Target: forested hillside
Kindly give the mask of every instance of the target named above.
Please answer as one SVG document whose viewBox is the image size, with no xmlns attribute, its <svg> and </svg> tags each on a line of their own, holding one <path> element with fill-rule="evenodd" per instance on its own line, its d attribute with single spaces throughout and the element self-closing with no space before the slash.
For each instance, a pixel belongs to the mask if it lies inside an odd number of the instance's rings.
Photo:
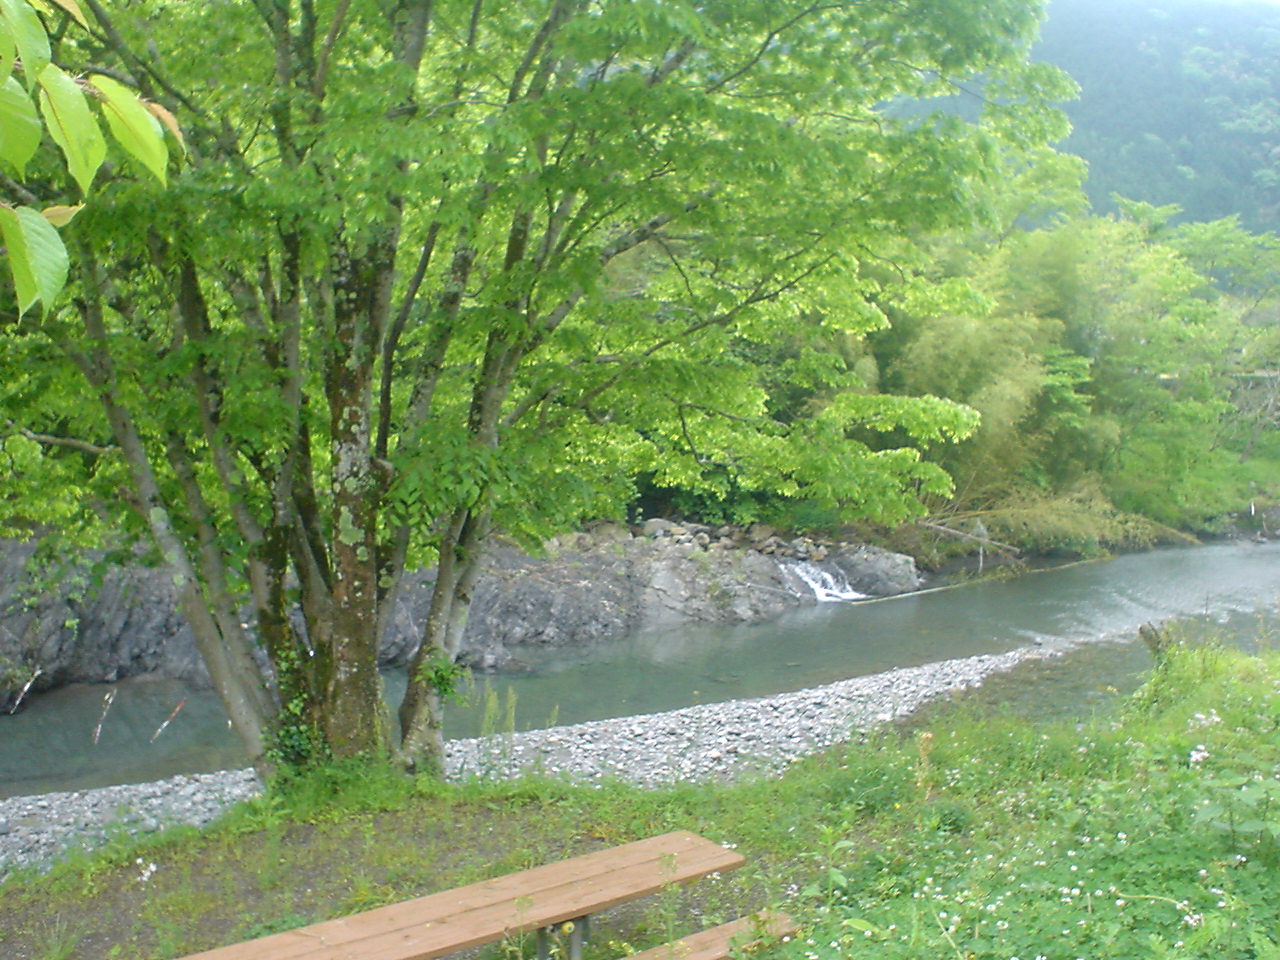
<svg viewBox="0 0 1280 960">
<path fill-rule="evenodd" d="M 1115 212 L 1112 193 L 1160 205 L 1178 202 L 1188 220 L 1210 220 L 1238 213 L 1243 224 L 1253 230 L 1276 230 L 1280 222 L 1280 5 L 1254 0 L 1155 0 L 1149 3 L 1123 0 L 1049 0 L 1047 21 L 1034 55 L 1069 72 L 1082 88 L 1079 99 L 1064 106 L 1075 129 L 1061 147 L 1089 161 L 1088 193 L 1097 213 Z"/>
</svg>

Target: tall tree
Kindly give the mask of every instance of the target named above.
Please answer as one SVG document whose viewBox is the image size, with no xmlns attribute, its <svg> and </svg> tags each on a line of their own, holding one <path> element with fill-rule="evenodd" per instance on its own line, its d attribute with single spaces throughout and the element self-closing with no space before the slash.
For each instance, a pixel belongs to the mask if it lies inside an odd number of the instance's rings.
<svg viewBox="0 0 1280 960">
<path fill-rule="evenodd" d="M 254 756 L 396 751 L 408 767 L 429 768 L 441 758 L 440 696 L 450 688 L 482 547 L 496 531 L 522 535 L 619 507 L 637 470 L 691 478 L 725 474 L 891 516 L 911 512 L 916 492 L 948 483 L 909 442 L 963 433 L 969 415 L 945 401 L 847 394 L 809 418 L 772 417 L 752 349 L 803 318 L 855 335 L 885 322 L 872 297 L 881 282 L 863 264 L 909 261 L 915 237 L 982 217 L 979 186 L 999 151 L 1033 148 L 1064 131 L 1050 102 L 1067 89 L 1056 71 L 1024 63 L 1038 8 L 1032 0 L 892 2 L 885 0 L 546 0 L 507 5 L 477 0 L 233 0 L 200 4 L 137 0 L 116 16 L 88 0 L 94 25 L 83 51 L 183 118 L 192 160 L 161 203 L 149 188 L 117 182 L 75 227 L 81 278 L 70 310 L 6 325 L 6 412 L 32 435 L 72 441 L 23 447 L 31 474 L 63 482 L 74 465 L 94 515 L 111 514 L 111 490 L 127 489 L 129 530 L 147 534 L 169 572 L 230 718 Z M 376 670 L 379 631 L 409 565 L 438 563 L 429 614 L 393 735 Z M 984 117 L 972 122 L 925 112 L 894 120 L 885 104 L 951 93 L 960 85 L 985 92 Z M 850 432 L 866 425 L 907 438 L 901 447 L 873 451 Z M 246 594 L 271 668 L 263 669 L 239 607 Z"/>
</svg>

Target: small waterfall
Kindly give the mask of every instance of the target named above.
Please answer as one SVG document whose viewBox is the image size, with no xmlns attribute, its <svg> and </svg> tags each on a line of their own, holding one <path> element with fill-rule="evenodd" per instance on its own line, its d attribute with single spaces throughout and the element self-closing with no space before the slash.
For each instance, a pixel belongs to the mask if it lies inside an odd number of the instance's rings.
<svg viewBox="0 0 1280 960">
<path fill-rule="evenodd" d="M 786 564 L 786 568 L 809 588 L 818 602 L 827 602 L 848 601 L 866 599 L 867 595 L 858 592 L 852 589 L 843 575 L 838 572 L 834 573 L 807 561 L 799 561 Z"/>
</svg>

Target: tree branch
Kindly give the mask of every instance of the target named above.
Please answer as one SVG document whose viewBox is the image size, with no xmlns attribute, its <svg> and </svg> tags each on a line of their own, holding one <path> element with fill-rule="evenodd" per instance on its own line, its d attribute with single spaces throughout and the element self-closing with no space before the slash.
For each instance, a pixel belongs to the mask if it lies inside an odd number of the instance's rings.
<svg viewBox="0 0 1280 960">
<path fill-rule="evenodd" d="M 772 46 L 775 40 L 785 31 L 807 18 L 827 10 L 837 9 L 844 4 L 835 4 L 815 5 L 802 11 L 781 25 L 770 31 L 761 42 L 754 55 L 740 67 L 719 80 L 707 86 L 706 91 L 712 93 L 719 91 L 748 72 L 756 66 Z"/>
<path fill-rule="evenodd" d="M 556 30 L 570 15 L 573 4 L 572 0 L 557 0 L 527 49 L 524 57 L 514 73 L 508 91 L 507 103 L 515 103 L 521 96 L 521 88 L 528 73 Z"/>
<path fill-rule="evenodd" d="M 311 91 L 317 100 L 324 100 L 329 64 L 332 52 L 345 23 L 345 19 L 350 5 L 350 0 L 338 0 L 329 28 L 323 41 L 317 59 L 317 63 Z"/>
<path fill-rule="evenodd" d="M 5 174 L 0 174 L 0 183 L 23 203 L 33 207 L 37 207 L 42 202 L 34 193 Z"/>
<path fill-rule="evenodd" d="M 621 234 L 601 250 L 598 259 L 599 265 L 604 266 L 623 253 L 636 247 L 655 236 L 667 224 L 682 214 L 692 212 L 718 191 L 720 184 L 714 184 L 696 197 L 686 202 L 680 210 L 657 215 L 641 225 Z M 543 320 L 541 336 L 546 336 L 558 327 L 586 293 L 585 288 L 579 287 L 549 312 Z"/>
<path fill-rule="evenodd" d="M 133 65 L 137 70 L 137 87 L 147 98 L 154 98 L 154 93 L 146 78 L 151 78 L 175 103 L 180 103 L 195 115 L 204 116 L 203 112 L 187 97 L 162 75 L 157 66 L 138 56 L 127 44 L 99 0 L 84 0 L 102 31 L 108 45 L 123 60 Z"/>
<path fill-rule="evenodd" d="M 653 69 L 646 84 L 651 87 L 663 82 L 669 75 L 681 67 L 696 49 L 696 45 L 692 39 L 686 39 L 675 52 L 666 58 L 662 64 Z"/>
<path fill-rule="evenodd" d="M 392 413 L 391 408 L 392 385 L 395 356 L 399 342 L 410 316 L 433 255 L 441 229 L 441 222 L 437 219 L 430 224 L 414 273 L 411 278 L 395 318 L 385 333 L 381 347 L 382 364 L 379 397 L 378 425 L 375 444 L 376 457 L 387 458 Z M 444 204 L 442 199 L 438 208 Z"/>
<path fill-rule="evenodd" d="M 55 436 L 36 432 L 20 426 L 11 420 L 6 420 L 6 425 L 15 433 L 35 442 L 46 445 L 53 446 L 65 447 L 96 456 L 110 456 L 119 452 L 119 448 L 113 445 L 104 446 L 76 438 Z"/>
</svg>

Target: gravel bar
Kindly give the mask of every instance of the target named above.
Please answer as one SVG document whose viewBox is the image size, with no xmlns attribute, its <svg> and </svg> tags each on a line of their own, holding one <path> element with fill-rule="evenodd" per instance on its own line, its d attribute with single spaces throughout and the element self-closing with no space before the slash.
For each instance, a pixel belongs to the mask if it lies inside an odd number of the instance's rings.
<svg viewBox="0 0 1280 960">
<path fill-rule="evenodd" d="M 580 782 L 624 781 L 644 786 L 774 775 L 794 760 L 819 751 L 873 727 L 901 718 L 925 703 L 980 684 L 984 678 L 1028 660 L 1057 656 L 1064 648 L 1031 646 L 1004 653 L 941 661 L 769 697 L 695 706 L 668 712 L 447 742 L 445 775 L 456 780 L 471 778 L 504 779 L 524 773 L 539 773 Z M 251 769 L 181 776 L 158 781 L 0 800 L 0 882 L 23 866 L 46 867 L 71 848 L 96 848 L 121 832 L 140 836 L 178 823 L 202 826 L 215 820 L 227 807 L 260 793 L 261 785 Z"/>
</svg>

